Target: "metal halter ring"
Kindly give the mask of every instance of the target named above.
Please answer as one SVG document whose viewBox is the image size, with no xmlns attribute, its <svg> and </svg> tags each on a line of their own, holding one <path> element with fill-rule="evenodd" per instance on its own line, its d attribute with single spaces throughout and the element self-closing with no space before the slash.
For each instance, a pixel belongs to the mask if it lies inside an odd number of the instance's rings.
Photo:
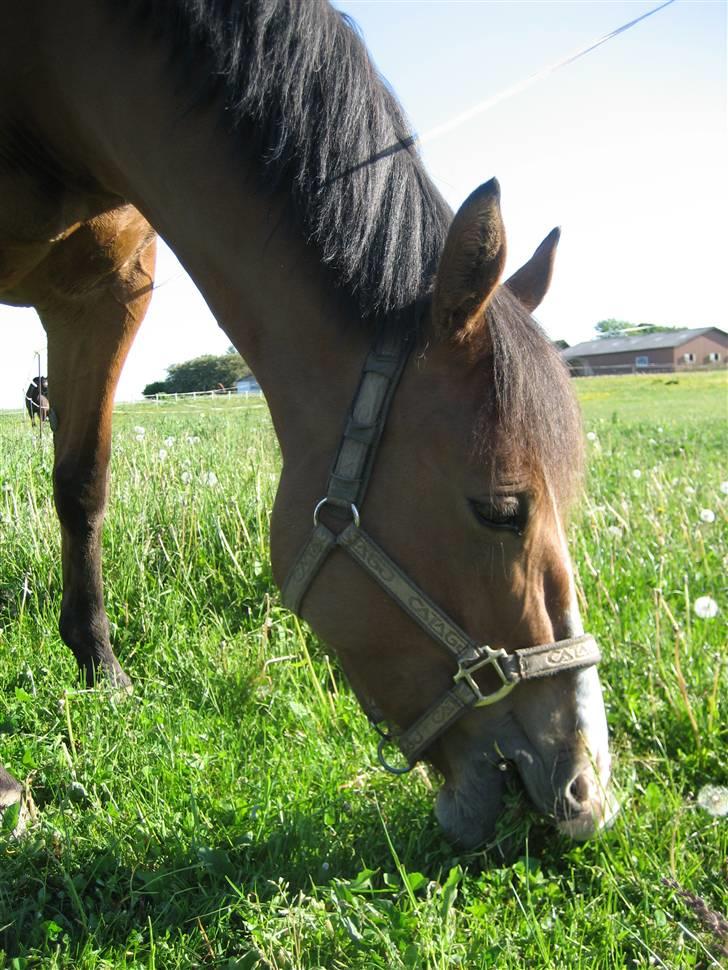
<svg viewBox="0 0 728 970">
<path fill-rule="evenodd" d="M 313 514 L 313 522 L 315 528 L 319 523 L 319 513 L 322 508 L 329 503 L 336 504 L 330 497 L 326 496 L 316 504 Z M 360 525 L 360 514 L 355 504 L 351 503 L 348 507 L 351 513 L 354 525 L 358 528 Z M 347 507 L 344 503 L 342 507 Z"/>
<path fill-rule="evenodd" d="M 388 772 L 394 775 L 403 775 L 409 773 L 413 768 L 415 764 L 406 763 L 402 768 L 391 764 L 387 761 L 384 753 L 385 749 L 388 744 L 396 744 L 395 740 L 391 737 L 387 735 L 382 735 L 378 744 L 377 750 L 378 754 L 378 759 L 382 767 Z"/>
<path fill-rule="evenodd" d="M 495 703 L 507 695 L 516 685 L 517 681 L 509 680 L 498 662 L 498 658 L 509 656 L 503 648 L 495 650 L 486 645 L 479 649 L 486 652 L 486 657 L 467 666 L 461 662 L 458 670 L 452 679 L 456 682 L 465 679 L 477 698 L 473 706 L 478 707 L 487 706 Z M 472 675 L 485 666 L 493 667 L 502 681 L 502 686 L 492 693 L 484 695 Z"/>
</svg>

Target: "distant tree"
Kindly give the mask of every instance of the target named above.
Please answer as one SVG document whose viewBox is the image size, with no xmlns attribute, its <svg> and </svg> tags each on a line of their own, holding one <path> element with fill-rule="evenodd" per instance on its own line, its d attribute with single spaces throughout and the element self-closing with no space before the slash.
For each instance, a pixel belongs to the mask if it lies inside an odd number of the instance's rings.
<svg viewBox="0 0 728 970">
<path fill-rule="evenodd" d="M 634 329 L 635 325 L 632 323 L 612 318 L 609 318 L 598 322 L 594 327 L 596 335 L 600 338 L 612 337 L 625 334 L 626 332 Z"/>
<path fill-rule="evenodd" d="M 163 393 L 167 393 L 167 383 L 164 381 L 158 381 L 147 384 L 143 390 L 143 394 L 148 396 Z"/>
<path fill-rule="evenodd" d="M 161 393 L 183 393 L 195 391 L 204 391 L 233 386 L 239 379 L 248 375 L 250 370 L 245 362 L 237 352 L 229 353 L 220 356 L 206 355 L 181 363 L 168 366 L 166 380 L 154 382 L 146 386 L 143 391 L 146 396 Z"/>
<path fill-rule="evenodd" d="M 636 323 L 610 318 L 598 322 L 594 328 L 598 338 L 601 339 L 611 338 L 619 336 L 633 336 L 639 334 L 643 334 L 659 332 L 668 332 L 680 329 L 672 326 L 643 323 Z"/>
</svg>

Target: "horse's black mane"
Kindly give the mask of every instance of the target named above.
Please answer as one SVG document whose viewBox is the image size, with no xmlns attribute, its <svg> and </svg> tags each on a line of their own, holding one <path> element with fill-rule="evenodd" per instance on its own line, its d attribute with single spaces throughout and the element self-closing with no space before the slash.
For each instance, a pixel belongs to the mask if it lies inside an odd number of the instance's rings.
<svg viewBox="0 0 728 970">
<path fill-rule="evenodd" d="M 319 249 L 323 262 L 331 266 L 340 284 L 353 290 L 363 317 L 380 316 L 406 307 L 422 296 L 435 271 L 452 213 L 428 178 L 413 145 L 412 132 L 398 102 L 375 69 L 358 34 L 348 18 L 322 0 L 129 0 L 146 29 L 171 46 L 171 63 L 180 85 L 200 101 L 220 100 L 224 125 L 239 134 L 247 152 L 252 147 L 262 163 L 267 184 L 292 186 L 294 202 L 306 236 Z"/>
<path fill-rule="evenodd" d="M 266 185 L 289 189 L 305 235 L 331 268 L 340 286 L 350 289 L 365 319 L 394 316 L 429 292 L 452 217 L 451 211 L 426 174 L 414 146 L 411 130 L 396 98 L 376 71 L 351 21 L 324 0 L 127 0 L 136 17 L 167 51 L 178 88 L 197 104 L 220 103 L 222 122 L 235 143 L 258 157 Z M 478 437 L 493 442 L 493 422 L 504 439 L 538 463 L 559 492 L 569 491 L 579 447 L 579 422 L 565 369 L 545 335 L 509 291 L 501 287 L 488 308 L 491 380 L 487 419 L 491 431 Z"/>
</svg>

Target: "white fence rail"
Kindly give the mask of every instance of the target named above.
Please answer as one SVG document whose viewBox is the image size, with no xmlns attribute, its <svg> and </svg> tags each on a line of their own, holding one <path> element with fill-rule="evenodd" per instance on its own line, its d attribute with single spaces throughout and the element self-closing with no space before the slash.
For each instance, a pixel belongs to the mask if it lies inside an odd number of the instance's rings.
<svg viewBox="0 0 728 970">
<path fill-rule="evenodd" d="M 144 395 L 140 398 L 140 402 L 160 403 L 178 400 L 217 397 L 229 397 L 238 396 L 242 397 L 255 396 L 262 396 L 262 389 L 256 384 L 241 391 L 235 386 L 204 391 L 180 392 L 164 392 L 151 395 Z"/>
<path fill-rule="evenodd" d="M 627 374 L 643 375 L 654 374 L 681 374 L 722 370 L 726 370 L 728 366 L 726 363 L 716 364 L 673 364 L 669 363 L 640 365 L 630 364 L 616 364 L 595 365 L 575 359 L 563 361 L 569 367 L 572 377 L 579 377 L 616 376 Z"/>
</svg>

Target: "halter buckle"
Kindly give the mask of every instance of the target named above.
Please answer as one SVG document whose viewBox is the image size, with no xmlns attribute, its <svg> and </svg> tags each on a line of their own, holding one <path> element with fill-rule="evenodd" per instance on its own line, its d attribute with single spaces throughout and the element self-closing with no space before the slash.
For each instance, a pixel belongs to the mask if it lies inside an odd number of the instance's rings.
<svg viewBox="0 0 728 970">
<path fill-rule="evenodd" d="M 513 690 L 518 682 L 509 680 L 498 661 L 499 658 L 504 658 L 508 656 L 507 652 L 502 648 L 494 649 L 487 645 L 483 645 L 479 650 L 482 658 L 466 665 L 466 661 L 460 661 L 458 669 L 453 678 L 455 683 L 465 679 L 477 698 L 472 706 L 477 707 L 489 706 L 499 701 Z M 490 694 L 484 695 L 472 674 L 487 666 L 491 666 L 497 673 L 502 682 L 502 686 Z"/>
</svg>

